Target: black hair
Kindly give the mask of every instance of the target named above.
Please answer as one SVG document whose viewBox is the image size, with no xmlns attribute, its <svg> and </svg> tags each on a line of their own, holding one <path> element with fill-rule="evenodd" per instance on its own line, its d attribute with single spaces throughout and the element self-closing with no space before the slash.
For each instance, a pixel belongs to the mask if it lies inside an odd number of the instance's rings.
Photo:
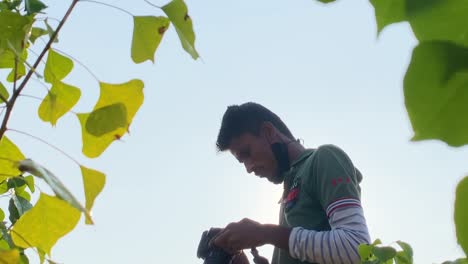
<svg viewBox="0 0 468 264">
<path fill-rule="evenodd" d="M 283 121 L 274 113 L 265 107 L 257 103 L 252 102 L 248 102 L 240 105 L 233 105 L 229 106 L 223 116 L 223 117 L 216 144 L 218 151 L 224 151 L 228 149 L 230 144 L 233 139 L 240 136 L 245 133 L 250 133 L 255 136 L 259 136 L 261 125 L 265 122 L 269 122 L 283 134 L 292 140 L 294 140 L 293 135 Z"/>
</svg>

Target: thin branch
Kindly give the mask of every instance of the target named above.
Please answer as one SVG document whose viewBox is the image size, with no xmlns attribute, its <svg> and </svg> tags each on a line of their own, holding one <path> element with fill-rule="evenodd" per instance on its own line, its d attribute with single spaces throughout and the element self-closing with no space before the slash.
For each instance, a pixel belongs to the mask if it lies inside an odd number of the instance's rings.
<svg viewBox="0 0 468 264">
<path fill-rule="evenodd" d="M 89 2 L 102 5 L 116 9 L 121 11 L 133 17 L 134 15 L 128 11 L 119 7 L 109 4 L 102 2 L 91 0 L 79 0 L 79 2 Z"/>
<path fill-rule="evenodd" d="M 31 80 L 33 80 L 40 84 L 42 86 L 48 91 L 46 92 L 50 92 L 50 90 L 48 86 L 43 83 L 40 79 L 36 78 L 31 78 Z"/>
<path fill-rule="evenodd" d="M 15 53 L 15 57 L 14 72 L 14 76 L 13 81 L 14 79 L 13 88 L 13 93 L 17 92 L 16 91 L 17 78 L 18 62 L 18 57 Z"/>
<path fill-rule="evenodd" d="M 63 18 L 50 38 L 47 44 L 44 48 L 39 57 L 34 64 L 32 69 L 30 69 L 16 91 L 15 90 L 9 102 L 4 119 L 0 127 L 0 140 L 4 134 L 7 129 L 7 124 L 9 119 L 15 103 L 19 95 L 26 85 L 31 77 L 34 71 L 38 66 L 40 62 L 50 48 L 53 42 L 57 36 L 64 24 L 67 20 L 76 5 L 79 0 L 73 0 Z"/>
<path fill-rule="evenodd" d="M 146 3 L 152 6 L 157 8 L 161 9 L 163 8 L 152 3 L 147 0 L 144 0 Z"/>
<path fill-rule="evenodd" d="M 10 129 L 10 128 L 6 130 L 18 133 L 24 135 L 28 136 L 41 142 L 56 150 L 71 160 L 79 166 L 81 166 L 81 165 L 78 161 L 68 154 L 59 148 L 44 140 L 40 138 L 30 134 L 26 132 L 21 131 L 14 129 Z"/>
<path fill-rule="evenodd" d="M 22 97 L 26 97 L 36 99 L 42 101 L 43 101 L 43 98 L 39 98 L 41 97 L 25 94 L 21 94 L 20 96 Z"/>
<path fill-rule="evenodd" d="M 61 50 L 55 48 L 54 50 L 61 54 L 70 58 L 84 68 L 99 84 L 100 81 L 96 75 L 85 65 L 74 57 L 67 53 Z"/>
<path fill-rule="evenodd" d="M 37 17 L 36 20 L 42 21 L 49 20 L 47 19 L 53 20 L 60 23 L 60 20 L 54 17 L 46 16 L 48 17 Z"/>
<path fill-rule="evenodd" d="M 43 99 L 45 98 L 41 98 L 33 95 L 24 94 L 19 95 L 22 97 L 25 97 L 35 99 L 41 101 L 45 100 Z M 71 110 L 70 110 L 66 113 L 72 113 L 76 115 L 78 114 L 78 113 Z M 64 105 L 57 102 L 54 102 L 59 106 L 63 106 Z"/>
<path fill-rule="evenodd" d="M 39 54 L 30 48 L 29 47 L 28 51 L 33 54 L 37 57 L 38 57 L 41 55 Z M 41 61 L 45 66 L 46 64 L 42 59 Z"/>
</svg>

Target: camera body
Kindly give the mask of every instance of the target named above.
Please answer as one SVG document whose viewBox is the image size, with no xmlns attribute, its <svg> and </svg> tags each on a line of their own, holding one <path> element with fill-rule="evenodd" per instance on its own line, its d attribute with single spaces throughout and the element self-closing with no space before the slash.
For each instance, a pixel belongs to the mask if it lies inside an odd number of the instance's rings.
<svg viewBox="0 0 468 264">
<path fill-rule="evenodd" d="M 229 264 L 234 256 L 228 253 L 222 249 L 214 245 L 210 245 L 210 241 L 223 229 L 219 228 L 211 228 L 208 230 L 203 232 L 201 239 L 198 246 L 197 253 L 197 257 L 203 259 L 205 264 Z"/>
</svg>

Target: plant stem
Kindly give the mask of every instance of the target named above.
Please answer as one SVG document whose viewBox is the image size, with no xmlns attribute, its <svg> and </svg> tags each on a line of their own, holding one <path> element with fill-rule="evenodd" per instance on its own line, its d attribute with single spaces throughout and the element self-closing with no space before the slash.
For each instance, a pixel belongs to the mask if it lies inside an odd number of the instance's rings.
<svg viewBox="0 0 468 264">
<path fill-rule="evenodd" d="M 56 150 L 71 160 L 79 166 L 81 166 L 81 165 L 78 161 L 68 154 L 59 148 L 44 140 L 40 138 L 30 134 L 26 132 L 21 131 L 14 129 L 10 129 L 9 127 L 8 131 L 10 131 L 25 135 L 37 140 L 43 143 Z"/>
<path fill-rule="evenodd" d="M 17 78 L 18 64 L 18 57 L 15 53 L 15 58 L 14 71 L 14 75 L 13 82 L 14 80 L 13 87 L 13 93 L 17 92 L 16 91 Z"/>
<path fill-rule="evenodd" d="M 80 2 L 88 2 L 102 5 L 110 7 L 121 11 L 133 17 L 134 15 L 128 11 L 122 8 L 109 4 L 102 2 L 91 0 L 80 0 Z"/>
<path fill-rule="evenodd" d="M 34 71 L 38 66 L 48 50 L 49 50 L 54 40 L 57 36 L 59 32 L 68 18 L 79 0 L 73 0 L 70 6 L 54 32 L 51 37 L 34 64 L 32 69 L 30 69 L 23 80 L 16 91 L 15 89 L 10 100 L 7 105 L 7 109 L 2 123 L 0 127 L 0 140 L 4 134 L 7 129 L 7 124 L 16 101 L 21 92 L 25 87 L 32 75 Z"/>
<path fill-rule="evenodd" d="M 90 68 L 85 65 L 85 64 L 78 60 L 74 57 L 67 53 L 61 50 L 55 48 L 54 50 L 59 53 L 70 58 L 84 68 L 99 84 L 100 81 L 96 75 L 90 70 Z"/>
</svg>

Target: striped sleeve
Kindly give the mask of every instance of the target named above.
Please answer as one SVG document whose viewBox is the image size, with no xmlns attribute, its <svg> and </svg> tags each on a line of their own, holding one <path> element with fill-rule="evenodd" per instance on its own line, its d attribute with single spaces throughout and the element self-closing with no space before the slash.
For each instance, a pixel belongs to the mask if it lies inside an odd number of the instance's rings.
<svg viewBox="0 0 468 264">
<path fill-rule="evenodd" d="M 349 207 L 361 207 L 361 204 L 359 200 L 352 198 L 341 198 L 331 203 L 326 209 L 326 214 L 329 219 L 330 217 L 334 211 L 340 208 Z"/>
<path fill-rule="evenodd" d="M 289 238 L 289 252 L 292 257 L 304 261 L 314 263 L 360 263 L 360 258 L 358 252 L 358 245 L 365 243 L 370 244 L 370 238 L 363 211 L 358 200 L 351 201 L 352 203 L 341 207 L 337 204 L 326 212 L 330 214 L 329 222 L 332 229 L 329 231 L 320 231 L 308 230 L 301 227 L 297 227 L 293 228 Z M 329 207 L 334 205 L 331 203 Z"/>
</svg>

